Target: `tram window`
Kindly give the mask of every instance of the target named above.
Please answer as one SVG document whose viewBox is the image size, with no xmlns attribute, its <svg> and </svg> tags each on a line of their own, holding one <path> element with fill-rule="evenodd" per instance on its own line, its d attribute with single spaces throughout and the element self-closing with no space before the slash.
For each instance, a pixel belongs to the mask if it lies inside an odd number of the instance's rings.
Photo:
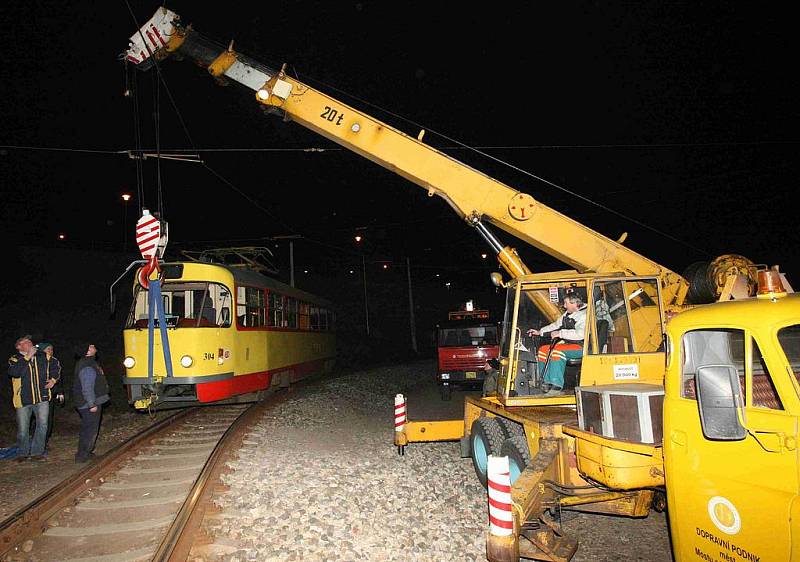
<svg viewBox="0 0 800 562">
<path fill-rule="evenodd" d="M 268 325 L 272 327 L 284 327 L 284 298 L 282 295 L 272 292 L 268 294 L 269 313 L 268 320 Z"/>
<path fill-rule="evenodd" d="M 316 306 L 310 306 L 310 326 L 311 330 L 319 330 L 319 308 Z"/>
<path fill-rule="evenodd" d="M 174 292 L 172 295 L 172 300 L 171 307 L 169 311 L 170 314 L 176 315 L 181 317 L 185 317 L 185 292 Z"/>
<path fill-rule="evenodd" d="M 168 325 L 172 328 L 209 327 L 226 327 L 230 326 L 229 314 L 223 319 L 221 312 L 222 307 L 230 307 L 230 293 L 227 288 L 217 283 L 197 282 L 166 282 L 161 289 L 165 313 L 171 320 Z M 147 326 L 149 312 L 148 307 L 148 291 L 139 288 L 135 293 L 131 311 L 126 328 L 143 328 Z"/>
<path fill-rule="evenodd" d="M 261 327 L 266 326 L 266 306 L 263 289 L 251 287 L 237 287 L 237 322 L 242 327 Z"/>
<path fill-rule="evenodd" d="M 310 317 L 309 304 L 304 302 L 299 302 L 298 313 L 298 327 L 303 330 L 307 330 L 310 329 Z"/>
<path fill-rule="evenodd" d="M 287 327 L 296 329 L 298 326 L 298 302 L 295 298 L 287 297 L 286 300 L 286 307 L 285 305 Z"/>
</svg>

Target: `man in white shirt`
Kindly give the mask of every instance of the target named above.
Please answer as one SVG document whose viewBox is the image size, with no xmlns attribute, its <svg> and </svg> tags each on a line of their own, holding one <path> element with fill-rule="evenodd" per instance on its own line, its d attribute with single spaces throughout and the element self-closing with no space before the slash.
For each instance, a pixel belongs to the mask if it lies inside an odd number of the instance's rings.
<svg viewBox="0 0 800 562">
<path fill-rule="evenodd" d="M 576 293 L 568 293 L 564 298 L 563 304 L 566 312 L 554 322 L 539 329 L 531 329 L 527 332 L 529 336 L 538 336 L 542 335 L 551 339 L 551 343 L 543 345 L 538 350 L 537 361 L 541 370 L 547 361 L 547 368 L 543 376 L 544 384 L 542 388 L 546 396 L 561 395 L 564 384 L 564 375 L 567 359 L 574 359 L 582 357 L 586 320 L 587 307 Z M 549 363 L 546 359 L 550 352 Z"/>
</svg>

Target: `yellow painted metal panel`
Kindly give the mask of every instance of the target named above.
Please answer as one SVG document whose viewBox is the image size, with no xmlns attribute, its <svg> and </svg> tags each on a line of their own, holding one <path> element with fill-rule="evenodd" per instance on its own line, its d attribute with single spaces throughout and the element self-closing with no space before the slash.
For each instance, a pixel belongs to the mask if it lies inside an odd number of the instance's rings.
<svg viewBox="0 0 800 562">
<path fill-rule="evenodd" d="M 800 296 L 789 296 L 775 301 L 752 299 L 699 307 L 676 316 L 668 325 L 668 335 L 674 349 L 667 371 L 665 388 L 664 449 L 671 532 L 676 559 L 741 560 L 788 560 L 792 555 L 792 539 L 800 536 L 800 521 L 790 516 L 800 491 L 800 481 L 797 445 L 799 408 L 794 376 L 777 344 L 776 333 L 781 326 L 800 323 Z M 783 411 L 752 407 L 750 398 L 743 412 L 747 433 L 741 441 L 708 440 L 703 434 L 697 401 L 681 397 L 683 382 L 680 349 L 683 334 L 689 330 L 727 328 L 744 330 L 746 335 L 756 338 L 770 375 L 783 403 Z M 748 368 L 746 388 L 753 393 Z"/>
<path fill-rule="evenodd" d="M 580 430 L 576 427 L 564 427 L 563 432 L 575 437 L 575 445 L 578 467 L 580 471 L 591 479 L 613 488 L 627 490 L 657 486 L 663 486 L 665 482 L 661 447 L 608 438 Z"/>
<path fill-rule="evenodd" d="M 440 441 L 457 440 L 464 436 L 464 421 L 460 420 L 427 421 L 411 422 L 406 423 L 405 431 L 408 442 L 423 442 Z"/>
</svg>

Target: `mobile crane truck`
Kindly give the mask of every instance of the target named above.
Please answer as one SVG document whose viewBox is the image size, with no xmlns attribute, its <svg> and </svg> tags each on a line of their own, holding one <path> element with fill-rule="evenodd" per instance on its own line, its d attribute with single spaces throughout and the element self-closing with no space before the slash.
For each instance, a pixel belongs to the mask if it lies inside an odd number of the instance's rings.
<svg viewBox="0 0 800 562">
<path fill-rule="evenodd" d="M 578 543 L 564 534 L 557 517 L 562 509 L 636 517 L 646 516 L 653 505 L 667 505 L 675 560 L 754 561 L 800 561 L 800 474 L 797 445 L 800 410 L 800 301 L 778 269 L 758 268 L 744 257 L 729 253 L 692 270 L 692 286 L 682 276 L 540 203 L 531 196 L 505 185 L 423 143 L 424 130 L 413 138 L 287 75 L 201 36 L 171 11 L 161 8 L 130 40 L 126 58 L 144 70 L 172 55 L 193 60 L 219 81 L 235 81 L 254 91 L 257 103 L 397 173 L 442 199 L 491 245 L 510 280 L 493 273 L 493 281 L 508 290 L 496 392 L 484 398 L 465 398 L 464 419 L 435 422 L 410 421 L 395 436 L 395 445 L 438 440 L 460 440 L 463 457 L 471 456 L 478 478 L 485 483 L 488 455 L 509 457 L 513 530 L 510 536 L 487 536 L 487 559 L 494 561 L 528 559 L 569 561 Z M 586 323 L 581 359 L 568 361 L 562 394 L 536 393 L 542 374 L 528 330 L 559 318 L 558 303 L 568 294 L 579 295 L 585 304 Z M 496 226 L 567 264 L 570 270 L 533 274 L 513 249 L 501 244 L 488 225 Z M 711 303 L 699 306 L 703 292 Z"/>
</svg>

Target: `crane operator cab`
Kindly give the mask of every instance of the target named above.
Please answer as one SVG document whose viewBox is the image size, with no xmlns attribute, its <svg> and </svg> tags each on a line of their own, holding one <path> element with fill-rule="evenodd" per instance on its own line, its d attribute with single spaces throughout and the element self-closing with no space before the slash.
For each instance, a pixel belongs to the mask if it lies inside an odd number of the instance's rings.
<svg viewBox="0 0 800 562">
<path fill-rule="evenodd" d="M 664 318 L 657 278 L 610 276 L 606 274 L 578 274 L 574 272 L 560 272 L 521 277 L 509 283 L 502 331 L 500 365 L 497 391 L 498 399 L 506 404 L 520 405 L 542 403 L 575 404 L 575 387 L 626 382 L 657 382 L 663 376 L 664 348 L 663 340 Z"/>
</svg>

